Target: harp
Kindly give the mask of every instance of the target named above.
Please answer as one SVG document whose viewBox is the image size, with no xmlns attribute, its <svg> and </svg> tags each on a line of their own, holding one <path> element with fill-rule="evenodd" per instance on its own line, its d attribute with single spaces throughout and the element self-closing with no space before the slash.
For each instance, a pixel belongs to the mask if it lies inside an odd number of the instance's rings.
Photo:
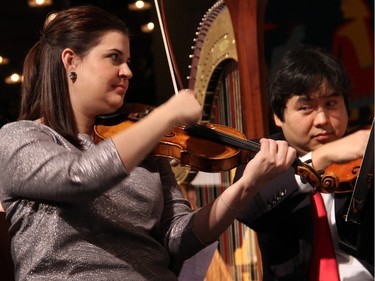
<svg viewBox="0 0 375 281">
<path fill-rule="evenodd" d="M 265 99 L 265 64 L 263 60 L 263 26 L 266 1 L 230 0 L 218 0 L 204 15 L 198 28 L 192 52 L 189 81 L 189 88 L 194 89 L 200 102 L 203 106 L 203 120 L 233 127 L 241 131 L 249 138 L 257 138 L 268 134 L 268 112 Z M 261 261 L 255 233 L 244 225 L 235 221 L 229 229 L 220 237 L 218 249 L 215 253 L 206 277 L 207 281 L 250 280 L 261 280 Z M 213 175 L 198 172 L 192 181 L 198 196 L 198 204 L 202 206 L 215 199 L 232 181 L 233 171 Z"/>
</svg>

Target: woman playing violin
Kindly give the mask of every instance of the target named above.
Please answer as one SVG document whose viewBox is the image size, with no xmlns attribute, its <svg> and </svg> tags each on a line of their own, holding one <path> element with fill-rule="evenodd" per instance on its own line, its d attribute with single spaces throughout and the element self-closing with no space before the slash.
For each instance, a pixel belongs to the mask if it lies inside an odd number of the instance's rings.
<svg viewBox="0 0 375 281">
<path fill-rule="evenodd" d="M 348 97 L 351 87 L 349 78 L 342 65 L 322 50 L 306 46 L 300 46 L 288 51 L 270 76 L 268 92 L 276 126 L 281 128 L 282 132 L 272 137 L 279 139 L 285 139 L 298 153 L 302 160 L 312 160 L 313 167 L 317 170 L 324 170 L 333 163 L 342 163 L 363 157 L 370 131 L 361 130 L 349 135 L 345 135 L 347 129 L 349 104 Z M 266 185 L 243 210 L 238 219 L 257 231 L 262 256 L 264 280 L 324 280 L 331 281 L 340 279 L 324 279 L 328 274 L 324 271 L 325 276 L 321 277 L 314 275 L 320 271 L 312 259 L 319 261 L 323 260 L 315 255 L 315 248 L 325 248 L 322 240 L 318 240 L 317 236 L 313 237 L 314 230 L 313 221 L 311 186 L 303 183 L 289 171 L 275 178 Z M 331 234 L 334 246 L 333 259 L 338 277 L 342 280 L 373 280 L 373 252 L 368 256 L 354 256 L 339 247 L 340 241 L 356 245 L 358 226 L 344 221 L 343 217 L 351 198 L 351 193 L 341 194 L 322 194 L 331 232 L 324 240 L 330 239 Z M 237 169 L 236 179 L 242 175 L 242 168 Z"/>
<path fill-rule="evenodd" d="M 5 125 L 0 131 L 0 200 L 11 226 L 9 230 L 12 237 L 12 252 L 17 280 L 176 280 L 180 263 L 214 241 L 232 223 L 239 211 L 267 181 L 287 169 L 297 154 L 286 142 L 262 139 L 260 151 L 248 165 L 241 179 L 225 190 L 219 198 L 194 212 L 179 190 L 168 159 L 149 155 L 160 139 L 172 126 L 194 123 L 200 119 L 202 110 L 192 91 L 183 90 L 134 125 L 97 144 L 94 139 L 93 128 L 97 116 L 115 112 L 122 107 L 132 73 L 129 67 L 130 56 L 128 32 L 124 22 L 98 8 L 87 6 L 79 6 L 62 11 L 45 24 L 40 40 L 31 48 L 25 60 L 20 119 Z"/>
</svg>

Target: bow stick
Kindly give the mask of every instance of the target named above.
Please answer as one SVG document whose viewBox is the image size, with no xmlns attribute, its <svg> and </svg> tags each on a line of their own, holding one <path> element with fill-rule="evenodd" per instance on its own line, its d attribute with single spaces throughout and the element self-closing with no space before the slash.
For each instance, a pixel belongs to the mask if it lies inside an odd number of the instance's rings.
<svg viewBox="0 0 375 281">
<path fill-rule="evenodd" d="M 167 40 L 167 30 L 164 24 L 159 7 L 158 1 L 154 0 L 154 4 L 155 6 L 158 19 L 162 36 L 164 46 L 168 63 L 169 69 L 171 76 L 172 81 L 174 90 L 177 95 L 178 91 L 175 73 L 177 73 L 178 75 L 178 70 L 176 66 L 175 60 L 172 57 L 173 54 L 171 49 L 169 40 Z M 182 83 L 179 75 L 178 76 L 178 77 L 180 89 L 182 89 Z M 163 0 L 161 0 L 163 15 L 165 21 L 164 12 Z"/>
</svg>

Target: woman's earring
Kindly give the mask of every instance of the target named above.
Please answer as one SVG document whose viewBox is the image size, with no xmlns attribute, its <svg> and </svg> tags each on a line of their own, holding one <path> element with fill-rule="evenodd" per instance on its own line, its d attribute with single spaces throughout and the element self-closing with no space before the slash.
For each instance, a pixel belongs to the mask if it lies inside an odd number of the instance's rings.
<svg viewBox="0 0 375 281">
<path fill-rule="evenodd" d="M 71 79 L 73 83 L 76 81 L 77 77 L 77 73 L 73 71 L 72 70 L 69 74 L 69 78 Z"/>
</svg>

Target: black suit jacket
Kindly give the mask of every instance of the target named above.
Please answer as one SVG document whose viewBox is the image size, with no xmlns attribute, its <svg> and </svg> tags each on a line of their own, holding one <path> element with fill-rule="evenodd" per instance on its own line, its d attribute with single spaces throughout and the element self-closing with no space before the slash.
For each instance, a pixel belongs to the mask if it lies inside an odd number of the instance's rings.
<svg viewBox="0 0 375 281">
<path fill-rule="evenodd" d="M 244 209 L 238 217 L 240 221 L 256 231 L 262 256 L 263 272 L 264 280 L 309 280 L 309 275 L 313 244 L 313 226 L 310 193 L 301 192 L 295 179 L 294 169 L 290 168 L 287 172 L 270 181 L 254 198 Z M 356 249 L 359 242 L 368 250 L 359 254 L 351 251 L 352 255 L 356 256 L 373 275 L 374 238 L 373 233 L 373 205 L 367 209 L 370 209 L 367 227 L 363 236 L 363 226 L 345 221 L 343 217 L 347 210 L 351 197 L 351 193 L 335 195 L 336 222 L 340 239 L 347 245 L 353 245 Z M 242 174 L 245 166 L 239 166 L 236 171 L 235 182 Z M 277 137 L 282 140 L 282 135 Z"/>
</svg>

